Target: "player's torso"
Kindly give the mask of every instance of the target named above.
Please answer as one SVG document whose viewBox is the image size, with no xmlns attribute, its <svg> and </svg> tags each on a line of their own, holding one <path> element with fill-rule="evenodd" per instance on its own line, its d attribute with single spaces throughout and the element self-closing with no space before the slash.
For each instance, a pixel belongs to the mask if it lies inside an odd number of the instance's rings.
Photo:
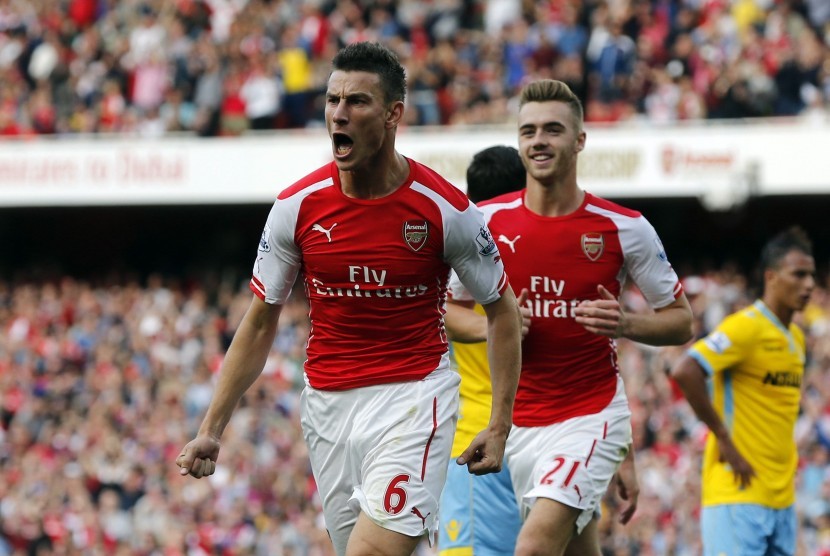
<svg viewBox="0 0 830 556">
<path fill-rule="evenodd" d="M 797 456 L 794 441 L 794 429 L 799 410 L 804 366 L 804 347 L 801 335 L 794 325 L 788 330 L 770 320 L 753 306 L 732 317 L 742 320 L 736 327 L 745 330 L 752 330 L 752 337 L 742 341 L 750 347 L 741 362 L 725 372 L 719 373 L 713 379 L 713 403 L 730 429 L 735 444 L 755 468 L 758 479 L 749 489 L 738 489 L 734 484 L 732 472 L 721 462 L 713 438 L 708 441 L 705 460 L 705 503 L 717 503 L 732 501 L 757 502 L 782 507 L 790 504 L 793 493 L 792 483 L 797 464 Z"/>
<path fill-rule="evenodd" d="M 443 227 L 440 213 L 433 204 L 414 194 L 402 195 L 406 202 L 363 204 L 342 201 L 339 194 L 330 190 L 308 200 L 301 209 L 298 218 L 295 240 L 302 254 L 302 269 L 307 285 L 310 299 L 334 308 L 343 304 L 364 307 L 399 307 L 395 300 L 416 300 L 436 291 L 438 278 L 445 280 L 449 270 L 443 259 Z"/>
<path fill-rule="evenodd" d="M 590 333 L 574 320 L 574 309 L 580 301 L 599 298 L 597 287 L 600 283 L 615 295 L 619 294 L 623 277 L 624 257 L 616 224 L 607 218 L 582 210 L 564 217 L 548 218 L 535 215 L 521 205 L 512 209 L 495 212 L 489 221 L 490 230 L 496 241 L 512 286 L 518 296 L 523 289 L 530 291 L 527 306 L 532 314 L 530 330 L 523 342 L 523 369 L 517 406 L 520 422 L 523 415 L 543 404 L 551 406 L 550 395 L 558 397 L 576 413 L 591 413 L 601 408 L 613 395 L 617 370 L 613 343 L 607 338 Z"/>
<path fill-rule="evenodd" d="M 414 163 L 410 180 L 388 197 L 366 201 L 345 197 L 335 174 L 327 186 L 325 180 L 295 194 L 306 194 L 298 206 L 291 238 L 299 253 L 300 270 L 309 301 L 312 327 L 307 349 L 306 376 L 313 387 L 328 389 L 344 389 L 370 385 L 421 379 L 435 369 L 448 364 L 447 342 L 442 318 L 450 267 L 446 259 L 445 225 L 454 214 L 446 207 L 459 205 L 464 196 L 450 185 L 433 177 Z M 320 179 L 320 171 L 313 177 Z"/>
<path fill-rule="evenodd" d="M 734 372 L 730 373 L 732 393 L 746 403 L 748 412 L 765 421 L 794 424 L 799 408 L 800 394 L 805 358 L 803 345 L 799 344 L 792 332 L 781 329 L 761 316 L 760 321 L 753 344 L 754 348 L 748 353 L 748 357 Z M 728 385 L 721 384 L 724 395 Z"/>
</svg>

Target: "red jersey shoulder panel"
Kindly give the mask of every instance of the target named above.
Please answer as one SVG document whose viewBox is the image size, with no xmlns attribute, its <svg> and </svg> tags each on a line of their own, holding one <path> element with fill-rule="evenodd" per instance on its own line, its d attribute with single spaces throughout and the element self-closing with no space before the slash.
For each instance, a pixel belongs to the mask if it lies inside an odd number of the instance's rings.
<svg viewBox="0 0 830 556">
<path fill-rule="evenodd" d="M 280 201 L 289 198 L 295 194 L 310 186 L 320 182 L 328 178 L 332 177 L 334 171 L 334 162 L 330 162 L 315 170 L 280 192 L 277 197 Z"/>
<path fill-rule="evenodd" d="M 586 192 L 585 206 L 589 204 L 630 218 L 638 218 L 642 215 L 640 212 L 632 209 L 629 209 L 618 204 L 596 196 Z"/>
<path fill-rule="evenodd" d="M 469 201 L 465 194 L 460 189 L 449 182 L 439 174 L 430 168 L 412 159 L 408 159 L 410 163 L 412 177 L 414 182 L 417 182 L 437 192 L 446 200 L 458 211 L 463 211 L 467 208 Z"/>
<path fill-rule="evenodd" d="M 522 198 L 526 190 L 519 190 L 500 195 L 484 201 L 479 202 L 477 206 L 484 206 L 494 204 L 499 204 L 508 203 L 513 201 L 518 198 Z"/>
</svg>

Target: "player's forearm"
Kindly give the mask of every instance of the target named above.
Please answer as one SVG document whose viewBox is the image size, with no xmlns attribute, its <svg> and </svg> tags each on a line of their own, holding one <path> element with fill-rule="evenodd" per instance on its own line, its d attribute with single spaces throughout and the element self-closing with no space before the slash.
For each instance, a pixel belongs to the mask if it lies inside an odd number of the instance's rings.
<svg viewBox="0 0 830 556">
<path fill-rule="evenodd" d="M 212 399 L 199 430 L 199 435 L 208 435 L 215 438 L 220 438 L 242 396 L 261 373 L 264 366 L 276 333 L 279 309 L 259 313 L 252 307 L 241 323 L 226 354 Z"/>
<path fill-rule="evenodd" d="M 493 397 L 489 428 L 507 434 L 512 424 L 513 406 L 517 389 L 521 365 L 521 315 L 511 290 L 507 299 L 503 298 L 497 307 L 488 306 L 488 355 L 490 366 Z"/>
<path fill-rule="evenodd" d="M 651 345 L 680 345 L 685 343 L 693 337 L 692 322 L 692 312 L 684 296 L 670 305 L 649 314 L 626 313 L 626 325 L 622 336 L 635 341 Z"/>
<path fill-rule="evenodd" d="M 445 325 L 449 339 L 456 342 L 465 343 L 474 343 L 486 341 L 488 324 L 485 316 L 478 313 L 470 307 L 464 306 L 455 302 L 447 303 L 445 318 Z"/>
<path fill-rule="evenodd" d="M 671 375 L 680 388 L 697 417 L 703 422 L 716 437 L 721 438 L 730 436 L 728 430 L 712 404 L 709 396 L 703 369 L 693 358 L 685 355 L 671 371 Z"/>
</svg>

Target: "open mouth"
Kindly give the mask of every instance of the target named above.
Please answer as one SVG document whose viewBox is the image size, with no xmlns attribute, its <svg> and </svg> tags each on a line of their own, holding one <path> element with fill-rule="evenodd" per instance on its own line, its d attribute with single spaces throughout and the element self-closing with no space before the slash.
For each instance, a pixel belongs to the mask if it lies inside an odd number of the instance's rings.
<svg viewBox="0 0 830 556">
<path fill-rule="evenodd" d="M 336 132 L 332 134 L 333 147 L 335 155 L 339 157 L 347 156 L 352 150 L 354 142 L 350 137 L 342 133 Z"/>
</svg>

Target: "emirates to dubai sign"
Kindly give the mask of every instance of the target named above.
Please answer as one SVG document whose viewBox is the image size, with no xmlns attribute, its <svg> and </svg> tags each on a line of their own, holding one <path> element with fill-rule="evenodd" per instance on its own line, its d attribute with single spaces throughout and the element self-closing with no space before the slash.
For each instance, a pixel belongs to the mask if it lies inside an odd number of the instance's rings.
<svg viewBox="0 0 830 556">
<path fill-rule="evenodd" d="M 278 193 L 308 173 L 332 160 L 330 141 L 323 128 L 248 136 L 207 139 L 189 136 L 175 136 L 146 140 L 134 137 L 80 138 L 4 140 L 0 149 L 0 206 L 48 206 L 158 204 L 272 203 Z M 581 187 L 598 195 L 614 199 L 637 197 L 699 197 L 713 207 L 735 203 L 749 195 L 830 194 L 830 159 L 825 152 L 830 142 L 830 120 L 821 126 L 798 120 L 743 122 L 739 125 L 719 122 L 690 123 L 680 126 L 586 126 L 588 138 L 585 150 L 579 155 L 578 178 Z M 475 153 L 492 145 L 517 145 L 516 125 L 493 127 L 401 128 L 395 145 L 400 152 L 431 167 L 462 190 L 466 190 L 466 169 Z M 421 249 L 426 238 L 412 221 L 402 240 L 413 250 Z M 588 258 L 601 256 L 603 247 L 593 238 L 586 238 L 582 248 Z"/>
</svg>

